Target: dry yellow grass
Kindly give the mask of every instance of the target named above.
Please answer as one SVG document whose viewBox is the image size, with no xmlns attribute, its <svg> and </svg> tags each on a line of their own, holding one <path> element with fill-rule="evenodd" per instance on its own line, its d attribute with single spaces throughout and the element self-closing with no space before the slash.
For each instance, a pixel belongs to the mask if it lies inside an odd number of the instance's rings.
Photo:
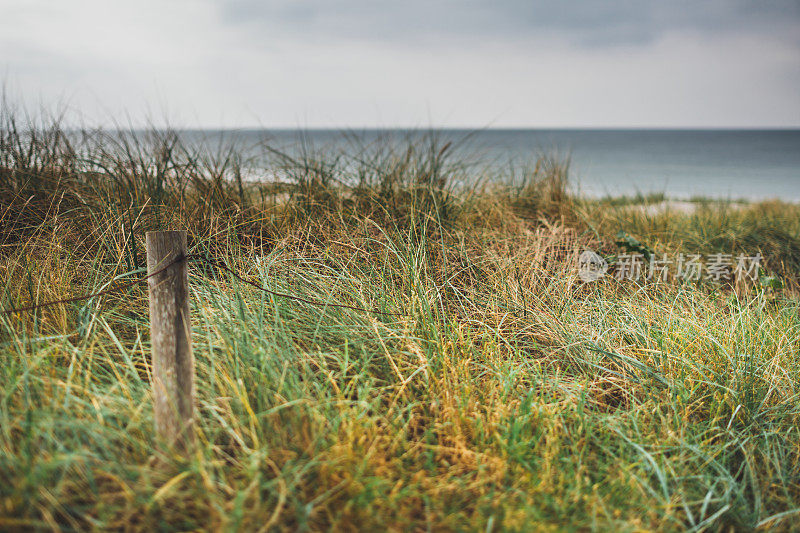
<svg viewBox="0 0 800 533">
<path fill-rule="evenodd" d="M 59 147 L 38 148 L 42 164 L 25 166 L 6 137 L 0 153 L 0 308 L 22 305 L 98 289 L 112 280 L 140 277 L 144 230 L 179 226 L 190 230 L 192 253 L 212 255 L 248 278 L 276 290 L 400 315 L 317 306 L 264 294 L 221 271 L 191 265 L 192 313 L 198 392 L 198 448 L 188 460 L 160 454 L 153 432 L 146 304 L 144 288 L 83 303 L 0 317 L 0 528 L 10 530 L 494 530 L 693 530 L 791 529 L 800 517 L 800 437 L 798 391 L 800 316 L 796 290 L 800 207 L 777 203 L 741 207 L 705 206 L 690 214 L 620 210 L 567 195 L 562 168 L 544 161 L 526 188 L 460 191 L 447 184 L 446 150 L 409 150 L 363 168 L 377 174 L 367 183 L 345 187 L 323 175 L 334 165 L 297 165 L 292 185 L 239 185 L 227 169 L 180 158 L 180 144 L 140 147 L 136 156 L 118 161 L 96 146 L 90 151 L 109 173 L 79 169 Z M 784 288 L 749 287 L 739 292 L 709 283 L 580 282 L 576 274 L 577 256 L 586 246 L 610 256 L 619 252 L 613 236 L 621 228 L 656 249 L 764 253 L 766 274 L 781 277 Z"/>
</svg>

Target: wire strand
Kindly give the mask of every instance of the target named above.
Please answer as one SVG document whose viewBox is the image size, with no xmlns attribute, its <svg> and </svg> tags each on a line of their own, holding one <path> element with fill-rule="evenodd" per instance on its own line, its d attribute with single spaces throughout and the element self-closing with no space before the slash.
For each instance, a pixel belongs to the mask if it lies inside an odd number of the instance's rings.
<svg viewBox="0 0 800 533">
<path fill-rule="evenodd" d="M 22 312 L 32 311 L 50 306 L 86 300 L 96 297 L 119 292 L 145 281 L 163 272 L 179 262 L 190 259 L 192 256 L 179 255 L 166 265 L 142 278 L 116 287 L 89 294 L 45 302 L 38 304 L 15 308 L 0 311 L 0 313 L 5 315 Z"/>
<path fill-rule="evenodd" d="M 336 307 L 389 316 L 406 316 L 401 314 L 382 311 L 344 304 L 320 301 L 292 295 L 271 290 L 251 280 L 245 278 L 223 263 L 207 257 L 189 254 L 190 255 L 180 255 L 164 266 L 140 279 L 97 292 L 27 306 L 1 310 L 0 315 L 6 315 L 31 311 L 51 306 L 81 301 L 122 291 L 141 283 L 163 272 L 179 262 L 192 260 L 199 261 L 226 271 L 239 280 L 262 291 L 271 295 L 322 307 Z"/>
<path fill-rule="evenodd" d="M 229 267 L 224 264 L 209 258 L 201 258 L 196 256 L 195 259 L 202 259 L 204 262 L 222 269 L 232 274 L 235 278 L 264 292 L 272 295 L 306 303 L 313 305 L 327 307 L 337 307 L 389 316 L 406 316 L 402 314 L 381 311 L 354 306 L 309 299 L 275 291 L 268 289 L 253 281 L 245 278 Z"/>
</svg>

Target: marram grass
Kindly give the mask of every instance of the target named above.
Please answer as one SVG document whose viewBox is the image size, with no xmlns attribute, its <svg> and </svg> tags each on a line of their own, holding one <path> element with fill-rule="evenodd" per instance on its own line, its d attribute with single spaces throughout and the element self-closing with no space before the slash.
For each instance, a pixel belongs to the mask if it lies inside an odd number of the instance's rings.
<svg viewBox="0 0 800 533">
<path fill-rule="evenodd" d="M 183 227 L 190 231 L 192 253 L 211 254 L 244 276 L 274 290 L 391 314 L 316 306 L 263 293 L 216 268 L 190 265 L 193 336 L 198 394 L 197 448 L 187 460 L 162 452 L 153 431 L 146 288 L 0 319 L 0 530 L 426 531 L 639 530 L 792 530 L 800 521 L 800 311 L 796 282 L 800 207 L 776 203 L 650 215 L 569 196 L 559 167 L 543 162 L 525 187 L 464 190 L 447 184 L 446 150 L 417 146 L 353 165 L 296 160 L 286 186 L 245 184 L 229 178 L 232 166 L 202 165 L 175 140 L 168 154 L 162 145 L 112 152 L 107 140 L 89 146 L 95 166 L 83 167 L 52 133 L 23 157 L 24 136 L 6 127 L 2 146 L 0 234 L 0 308 L 102 289 L 112 280 L 141 277 L 144 230 Z M 785 281 L 781 290 L 677 283 L 581 282 L 576 275 L 577 255 L 586 247 L 613 252 L 614 232 L 622 229 L 663 250 L 763 252 L 768 270 Z"/>
</svg>

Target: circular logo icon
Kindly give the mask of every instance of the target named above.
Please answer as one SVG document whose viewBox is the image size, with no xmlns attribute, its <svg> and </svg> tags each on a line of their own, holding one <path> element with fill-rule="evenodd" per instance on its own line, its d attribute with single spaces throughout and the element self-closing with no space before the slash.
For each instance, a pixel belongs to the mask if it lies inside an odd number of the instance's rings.
<svg viewBox="0 0 800 533">
<path fill-rule="evenodd" d="M 608 269 L 608 265 L 607 261 L 596 253 L 590 250 L 586 250 L 580 254 L 578 262 L 578 275 L 582 281 L 587 282 L 595 281 L 603 277 L 606 273 Z"/>
</svg>

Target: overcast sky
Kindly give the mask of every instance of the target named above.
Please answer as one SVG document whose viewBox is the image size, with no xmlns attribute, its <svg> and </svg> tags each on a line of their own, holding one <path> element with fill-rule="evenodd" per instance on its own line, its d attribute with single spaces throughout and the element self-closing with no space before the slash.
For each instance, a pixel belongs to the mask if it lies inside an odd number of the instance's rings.
<svg viewBox="0 0 800 533">
<path fill-rule="evenodd" d="M 184 127 L 349 127 L 436 126 L 463 127 L 800 127 L 800 0 L 608 0 L 543 1 L 539 0 L 393 0 L 265 0 L 0 0 L 0 72 L 10 98 L 35 106 L 67 105 L 90 123 L 163 121 Z"/>
</svg>

